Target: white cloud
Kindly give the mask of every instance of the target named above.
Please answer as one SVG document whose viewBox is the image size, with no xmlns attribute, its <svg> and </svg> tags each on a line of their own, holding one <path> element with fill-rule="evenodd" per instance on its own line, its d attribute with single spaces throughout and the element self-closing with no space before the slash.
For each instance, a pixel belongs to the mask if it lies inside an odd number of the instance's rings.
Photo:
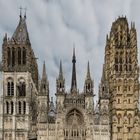
<svg viewBox="0 0 140 140">
<path fill-rule="evenodd" d="M 104 56 L 105 41 L 106 35 L 110 30 L 112 22 L 120 15 L 126 15 L 130 23 L 131 20 L 136 21 L 138 36 L 138 46 L 140 37 L 139 35 L 140 31 L 140 20 L 138 12 L 140 3 L 139 0 L 131 1 L 133 0 L 113 0 L 115 1 L 109 0 L 103 1 L 95 0 L 32 0 L 24 1 L 14 0 L 0 0 L 0 42 L 2 45 L 2 39 L 6 31 L 10 37 L 15 29 L 18 22 L 19 7 L 22 6 L 27 7 L 27 21 L 29 33 L 33 49 L 36 55 L 39 59 L 38 61 L 40 73 L 42 72 L 42 66 L 44 59 L 46 62 L 46 66 L 48 77 L 50 84 L 50 88 L 51 96 L 54 95 L 56 87 L 55 86 L 55 81 L 58 74 L 59 60 L 62 59 L 63 63 L 63 70 L 65 75 L 67 90 L 71 89 L 70 88 L 71 80 L 71 63 L 73 44 L 74 43 L 76 44 L 77 70 L 78 87 L 81 91 L 83 88 L 84 80 L 86 72 L 87 62 L 89 59 L 91 70 L 91 74 L 94 79 L 95 85 L 95 90 L 98 95 L 98 84 L 99 84 L 102 72 L 102 67 Z"/>
</svg>

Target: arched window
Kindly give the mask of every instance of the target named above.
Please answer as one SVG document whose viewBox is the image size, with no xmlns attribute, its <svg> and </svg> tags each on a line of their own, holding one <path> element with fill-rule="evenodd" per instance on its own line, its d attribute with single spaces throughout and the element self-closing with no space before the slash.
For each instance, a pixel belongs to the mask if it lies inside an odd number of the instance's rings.
<svg viewBox="0 0 140 140">
<path fill-rule="evenodd" d="M 27 49 L 23 48 L 23 58 L 22 56 L 23 61 L 23 65 L 27 64 L 26 63 L 26 50 Z"/>
<path fill-rule="evenodd" d="M 9 114 L 9 104 L 10 103 L 6 102 L 6 114 Z"/>
<path fill-rule="evenodd" d="M 18 105 L 18 113 L 21 114 L 21 102 L 19 100 Z"/>
<path fill-rule="evenodd" d="M 21 48 L 18 48 L 18 65 L 21 65 Z"/>
<path fill-rule="evenodd" d="M 26 102 L 24 100 L 23 105 L 23 113 L 26 114 Z"/>
<path fill-rule="evenodd" d="M 15 48 L 12 48 L 12 66 L 16 65 L 15 64 Z"/>
<path fill-rule="evenodd" d="M 14 93 L 14 84 L 15 83 L 11 82 L 11 94 L 13 97 Z"/>
<path fill-rule="evenodd" d="M 25 82 L 20 82 L 18 86 L 17 85 L 18 91 L 18 95 L 21 96 L 26 96 L 26 87 Z"/>
<path fill-rule="evenodd" d="M 14 110 L 14 105 L 12 101 L 11 102 L 11 114 L 13 114 Z"/>
<path fill-rule="evenodd" d="M 10 96 L 11 94 L 11 83 L 9 81 L 7 84 L 7 95 Z"/>
<path fill-rule="evenodd" d="M 88 90 L 90 90 L 90 84 L 88 84 Z"/>
<path fill-rule="evenodd" d="M 14 94 L 14 84 L 12 80 L 10 79 L 7 83 L 7 95 L 9 96 L 13 96 Z"/>
<path fill-rule="evenodd" d="M 62 88 L 61 83 L 60 81 L 60 88 Z"/>
<path fill-rule="evenodd" d="M 9 47 L 7 50 L 7 65 L 10 66 L 11 62 L 11 52 Z"/>
</svg>

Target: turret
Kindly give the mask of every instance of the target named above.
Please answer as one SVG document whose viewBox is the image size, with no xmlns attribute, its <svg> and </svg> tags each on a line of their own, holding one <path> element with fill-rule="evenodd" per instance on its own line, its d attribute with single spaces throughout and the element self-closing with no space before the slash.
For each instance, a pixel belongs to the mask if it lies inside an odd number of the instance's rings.
<svg viewBox="0 0 140 140">
<path fill-rule="evenodd" d="M 44 95 L 48 95 L 49 93 L 49 83 L 47 79 L 46 68 L 45 63 L 44 61 L 43 68 L 42 76 L 40 90 L 40 94 Z"/>
<path fill-rule="evenodd" d="M 87 69 L 87 73 L 84 86 L 84 92 L 85 94 L 89 94 L 93 95 L 93 82 L 90 75 L 90 68 L 89 63 L 88 61 Z"/>
<path fill-rule="evenodd" d="M 38 116 L 38 122 L 47 122 L 48 117 L 49 105 L 49 83 L 47 79 L 46 68 L 45 63 L 44 61 L 43 68 L 42 76 L 41 80 L 40 91 L 38 95 L 38 100 L 39 104 L 38 108 L 39 106 L 38 111 L 39 115 Z"/>
<path fill-rule="evenodd" d="M 63 93 L 64 93 L 65 89 L 65 80 L 63 74 L 62 66 L 62 62 L 60 61 L 59 75 L 57 79 L 56 80 L 56 88 L 57 94 L 60 93 L 58 94 Z"/>
</svg>

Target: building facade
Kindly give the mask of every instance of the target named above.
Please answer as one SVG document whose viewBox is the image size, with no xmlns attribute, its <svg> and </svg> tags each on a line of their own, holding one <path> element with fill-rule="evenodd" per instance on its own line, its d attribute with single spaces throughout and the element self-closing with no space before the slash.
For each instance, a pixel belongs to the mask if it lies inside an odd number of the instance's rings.
<svg viewBox="0 0 140 140">
<path fill-rule="evenodd" d="M 137 40 L 135 25 L 132 22 L 130 29 L 125 17 L 118 18 L 112 25 L 111 31 L 106 40 L 105 54 L 102 77 L 99 87 L 99 98 L 98 103 L 94 106 L 94 84 L 90 72 L 90 67 L 88 62 L 83 92 L 79 92 L 77 87 L 76 68 L 76 60 L 75 47 L 73 51 L 72 62 L 72 71 L 71 88 L 68 92 L 65 88 L 65 79 L 63 73 L 62 63 L 60 60 L 60 67 L 57 79 L 56 80 L 56 103 L 55 105 L 52 97 L 50 100 L 49 91 L 49 83 L 46 72 L 46 67 L 44 61 L 42 75 L 41 79 L 38 79 L 38 66 L 36 60 L 30 41 L 26 23 L 26 15 L 20 15 L 19 23 L 12 37 L 10 39 L 5 35 L 2 46 L 2 62 L 0 66 L 1 71 L 0 74 L 0 91 L 2 95 L 0 99 L 0 140 L 140 140 L 140 114 L 138 106 L 139 104 L 139 70 L 138 63 Z"/>
</svg>

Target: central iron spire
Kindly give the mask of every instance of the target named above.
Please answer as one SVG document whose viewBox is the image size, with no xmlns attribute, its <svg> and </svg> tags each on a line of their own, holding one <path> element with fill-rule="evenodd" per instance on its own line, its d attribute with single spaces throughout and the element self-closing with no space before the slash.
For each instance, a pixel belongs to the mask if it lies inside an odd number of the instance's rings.
<svg viewBox="0 0 140 140">
<path fill-rule="evenodd" d="M 77 90 L 77 86 L 76 75 L 76 61 L 75 50 L 75 46 L 73 49 L 73 56 L 72 61 L 73 65 L 72 70 L 72 76 L 71 87 L 71 91 L 76 90 Z"/>
</svg>

